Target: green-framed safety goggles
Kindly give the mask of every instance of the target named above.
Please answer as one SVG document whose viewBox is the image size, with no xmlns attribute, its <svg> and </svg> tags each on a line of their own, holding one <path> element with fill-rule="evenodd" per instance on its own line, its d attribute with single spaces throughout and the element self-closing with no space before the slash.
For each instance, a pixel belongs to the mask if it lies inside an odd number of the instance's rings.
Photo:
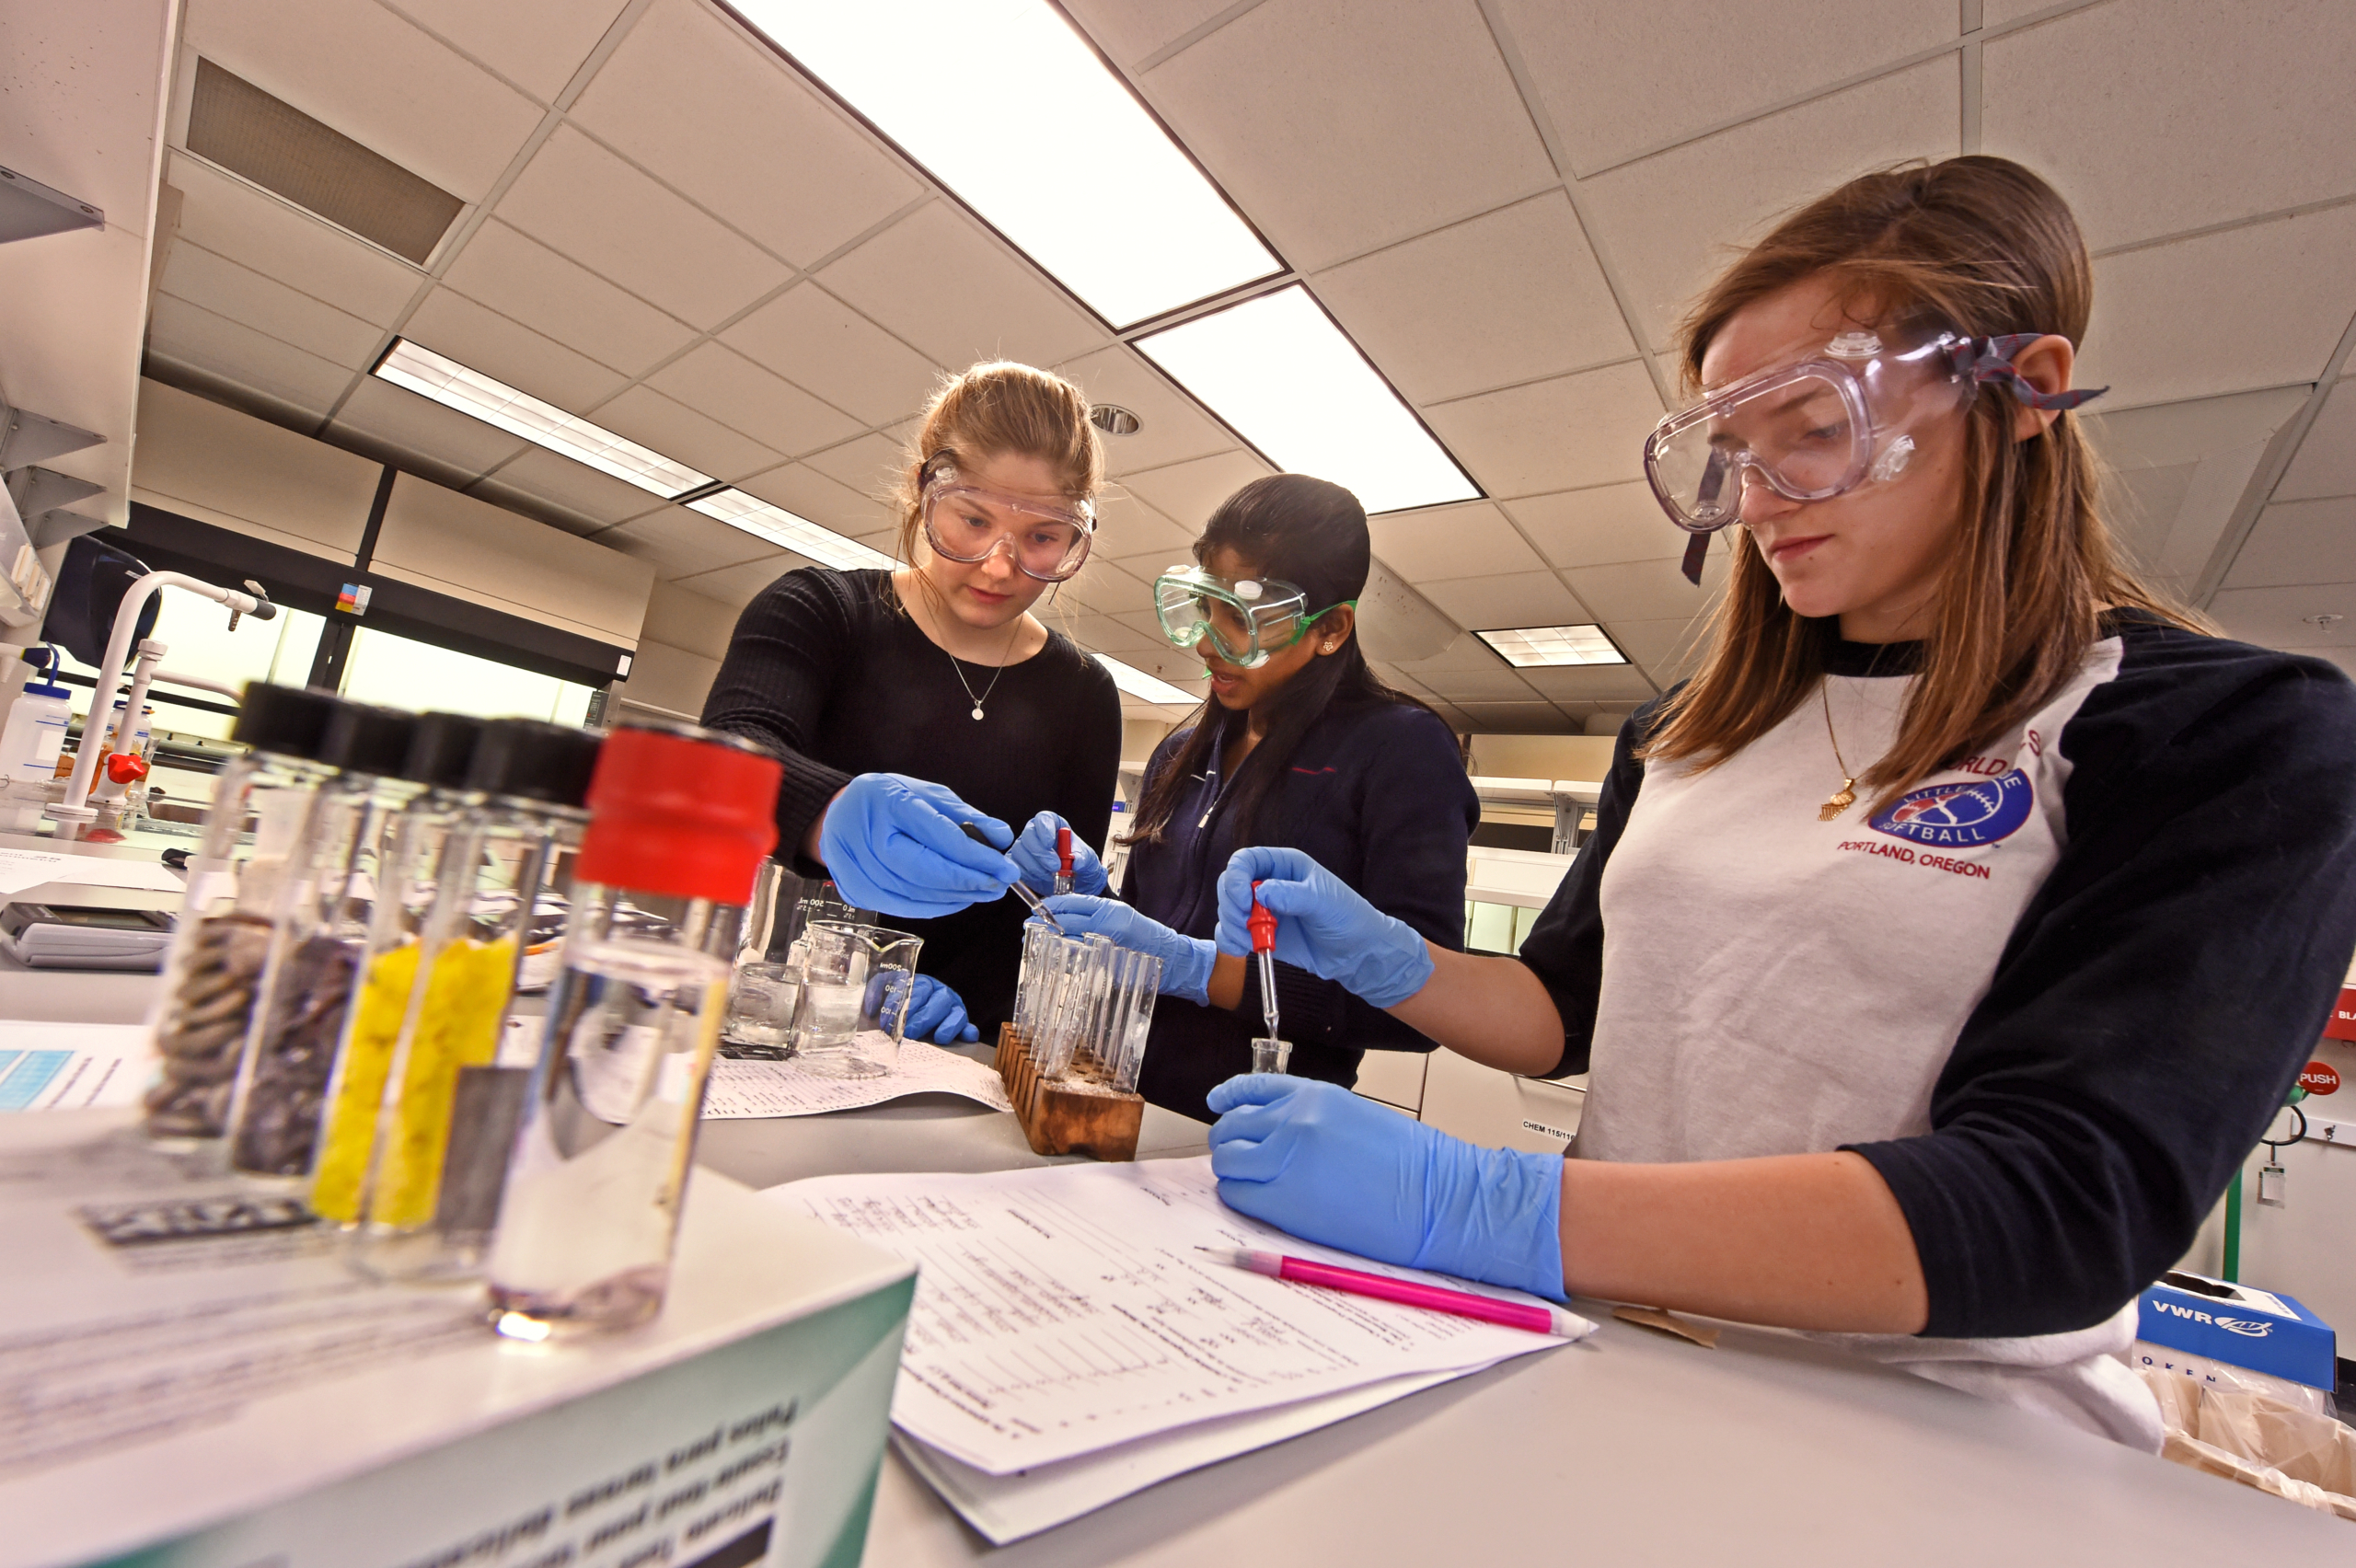
<svg viewBox="0 0 2356 1568">
<path fill-rule="evenodd" d="M 1309 613 L 1305 593 L 1293 583 L 1264 579 L 1222 579 L 1195 567 L 1173 566 L 1155 581 L 1155 610 L 1164 635 L 1175 648 L 1193 651 L 1207 636 L 1219 658 L 1241 668 L 1253 668 L 1300 640 L 1317 621 L 1335 609 L 1357 605 L 1355 598 Z"/>
</svg>

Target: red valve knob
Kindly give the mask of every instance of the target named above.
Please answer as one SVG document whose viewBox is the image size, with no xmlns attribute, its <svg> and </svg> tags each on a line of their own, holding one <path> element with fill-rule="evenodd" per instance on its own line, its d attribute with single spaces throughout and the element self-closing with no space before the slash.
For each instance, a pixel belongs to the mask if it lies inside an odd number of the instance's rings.
<svg viewBox="0 0 2356 1568">
<path fill-rule="evenodd" d="M 124 753 L 113 753 L 106 758 L 105 767 L 108 778 L 115 784 L 127 785 L 146 778 L 150 771 L 149 764 L 143 758 L 135 755 Z"/>
<path fill-rule="evenodd" d="M 1253 884 L 1254 895 L 1251 913 L 1247 921 L 1254 953 L 1273 951 L 1276 930 L 1276 917 L 1261 904 L 1256 895 L 1260 882 L 1256 882 Z"/>
</svg>

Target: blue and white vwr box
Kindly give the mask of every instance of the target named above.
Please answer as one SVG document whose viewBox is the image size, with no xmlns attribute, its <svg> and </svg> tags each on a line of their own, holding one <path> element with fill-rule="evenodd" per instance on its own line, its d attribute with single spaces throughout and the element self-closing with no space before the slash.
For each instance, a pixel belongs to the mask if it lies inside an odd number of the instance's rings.
<svg viewBox="0 0 2356 1568">
<path fill-rule="evenodd" d="M 2138 1339 L 2327 1390 L 2335 1387 L 2335 1331 L 2293 1297 L 2179 1272 L 2170 1272 L 2141 1295 Z"/>
</svg>

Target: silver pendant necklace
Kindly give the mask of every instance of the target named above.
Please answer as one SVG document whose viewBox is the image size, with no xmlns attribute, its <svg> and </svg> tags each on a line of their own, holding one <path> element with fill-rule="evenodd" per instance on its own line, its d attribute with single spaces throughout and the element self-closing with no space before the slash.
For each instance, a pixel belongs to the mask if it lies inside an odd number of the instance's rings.
<svg viewBox="0 0 2356 1568">
<path fill-rule="evenodd" d="M 963 674 L 962 666 L 955 655 L 943 649 L 951 659 L 953 669 L 973 705 L 970 717 L 976 721 L 984 721 L 986 703 L 1007 667 L 1004 662 L 1000 663 L 982 694 L 976 697 Z M 1022 628 L 1019 617 L 1014 624 L 1016 635 L 1010 639 L 1005 653 L 1010 657 Z"/>
</svg>

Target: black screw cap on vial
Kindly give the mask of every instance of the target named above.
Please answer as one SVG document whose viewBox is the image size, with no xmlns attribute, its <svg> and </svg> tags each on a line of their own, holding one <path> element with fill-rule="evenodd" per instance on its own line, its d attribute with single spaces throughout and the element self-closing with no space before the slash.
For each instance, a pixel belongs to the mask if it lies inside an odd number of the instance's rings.
<svg viewBox="0 0 2356 1568">
<path fill-rule="evenodd" d="M 491 721 L 485 726 L 465 784 L 468 790 L 575 809 L 583 809 L 603 742 L 602 733 L 543 721 L 514 719 Z"/>
<path fill-rule="evenodd" d="M 445 790 L 465 788 L 474 755 L 488 721 L 473 716 L 436 711 L 419 715 L 415 721 L 407 755 L 398 773 L 403 778 Z"/>
<path fill-rule="evenodd" d="M 342 701 L 329 693 L 253 681 L 246 686 L 229 739 L 261 752 L 303 758 L 315 757 L 323 740 L 329 717 Z"/>
<path fill-rule="evenodd" d="M 315 760 L 351 772 L 381 777 L 401 777 L 416 722 L 416 715 L 396 709 L 339 699 L 329 720 Z"/>
</svg>

